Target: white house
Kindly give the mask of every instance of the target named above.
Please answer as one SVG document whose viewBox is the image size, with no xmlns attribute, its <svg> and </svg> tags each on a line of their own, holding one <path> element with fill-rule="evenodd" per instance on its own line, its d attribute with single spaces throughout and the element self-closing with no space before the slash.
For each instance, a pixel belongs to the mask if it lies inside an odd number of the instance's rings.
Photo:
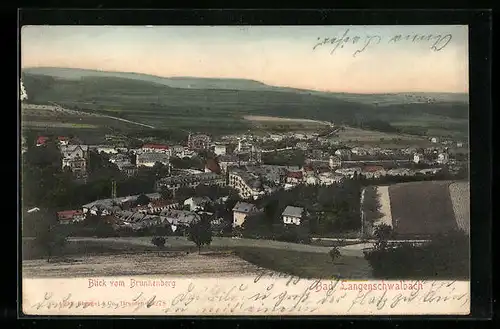
<svg viewBox="0 0 500 329">
<path fill-rule="evenodd" d="M 214 149 L 214 153 L 217 155 L 225 155 L 226 153 L 226 146 L 224 145 L 215 145 Z"/>
<path fill-rule="evenodd" d="M 253 204 L 244 202 L 237 202 L 233 209 L 233 227 L 237 227 L 242 225 L 245 221 L 248 216 L 259 212 L 258 208 Z"/>
<path fill-rule="evenodd" d="M 449 159 L 448 158 L 448 154 L 446 153 L 441 153 L 437 155 L 439 156 L 438 157 L 437 162 L 440 164 L 445 164 L 447 163 Z"/>
<path fill-rule="evenodd" d="M 300 225 L 302 218 L 304 210 L 303 208 L 299 207 L 291 206 L 287 206 L 283 212 L 282 215 L 283 223 L 286 224 L 291 224 Z"/>
<path fill-rule="evenodd" d="M 418 153 L 417 153 L 415 154 L 414 154 L 413 158 L 413 162 L 417 164 L 424 160 L 424 158 L 422 154 Z"/>
</svg>

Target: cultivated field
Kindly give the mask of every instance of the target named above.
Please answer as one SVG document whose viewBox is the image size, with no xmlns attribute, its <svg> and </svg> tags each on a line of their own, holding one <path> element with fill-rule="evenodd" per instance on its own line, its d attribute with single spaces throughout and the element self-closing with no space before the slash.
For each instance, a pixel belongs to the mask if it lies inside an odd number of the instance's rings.
<svg viewBox="0 0 500 329">
<path fill-rule="evenodd" d="M 402 236 L 408 235 L 417 236 L 424 236 L 448 232 L 458 228 L 448 186 L 451 182 L 441 181 L 416 182 L 391 185 L 389 188 L 389 192 L 393 225 L 396 233 Z"/>
<path fill-rule="evenodd" d="M 337 137 L 334 139 L 344 142 L 377 142 L 379 143 L 382 140 L 386 142 L 389 142 L 394 139 L 401 139 L 401 142 L 427 142 L 425 138 L 413 135 L 400 134 L 394 133 L 387 133 L 381 132 L 350 127 L 345 127 L 344 130 L 340 130 Z"/>
</svg>

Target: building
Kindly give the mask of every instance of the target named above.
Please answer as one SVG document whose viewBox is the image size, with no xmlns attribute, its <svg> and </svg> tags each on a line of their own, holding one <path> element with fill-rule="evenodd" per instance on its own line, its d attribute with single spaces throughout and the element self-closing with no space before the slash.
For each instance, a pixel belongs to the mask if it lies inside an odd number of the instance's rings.
<svg viewBox="0 0 500 329">
<path fill-rule="evenodd" d="M 68 137 L 60 136 L 57 138 L 59 145 L 63 146 L 67 146 L 69 143 L 69 139 Z"/>
<path fill-rule="evenodd" d="M 141 151 L 147 153 L 161 153 L 171 155 L 171 151 L 169 147 L 167 145 L 157 144 L 146 144 L 142 146 Z"/>
<path fill-rule="evenodd" d="M 341 161 L 340 157 L 336 156 L 330 156 L 329 159 L 329 165 L 330 169 L 340 168 L 341 166 Z"/>
<path fill-rule="evenodd" d="M 259 212 L 258 208 L 253 204 L 244 202 L 237 202 L 233 209 L 233 227 L 238 227 L 242 225 L 245 221 L 248 216 L 255 214 Z"/>
<path fill-rule="evenodd" d="M 175 156 L 180 158 L 184 158 L 185 157 L 184 150 L 185 152 L 185 147 L 181 145 L 175 145 L 170 147 L 172 157 L 173 156 Z"/>
<path fill-rule="evenodd" d="M 165 188 L 174 192 L 180 188 L 194 188 L 199 185 L 210 185 L 225 186 L 225 181 L 224 176 L 211 172 L 207 173 L 203 172 L 197 174 L 179 175 L 170 177 L 162 178 L 156 182 L 156 187 L 157 191 L 159 191 L 164 188 Z"/>
<path fill-rule="evenodd" d="M 362 173 L 361 174 L 366 178 L 379 178 L 386 175 L 386 170 L 381 166 L 366 166 L 362 169 Z"/>
<path fill-rule="evenodd" d="M 60 224 L 67 224 L 79 222 L 85 220 L 85 216 L 83 212 L 80 210 L 66 210 L 68 211 L 63 211 L 57 212 L 57 217 Z"/>
<path fill-rule="evenodd" d="M 164 165 L 169 165 L 169 158 L 170 158 L 169 154 L 156 152 L 146 152 L 138 154 L 137 153 L 136 159 L 136 163 L 137 167 L 142 167 L 140 166 L 148 167 L 152 167 L 158 162 Z"/>
<path fill-rule="evenodd" d="M 189 210 L 192 211 L 203 210 L 206 205 L 212 203 L 211 199 L 207 197 L 192 197 L 190 198 L 185 200 L 183 204 L 185 207 L 189 207 Z"/>
<path fill-rule="evenodd" d="M 424 159 L 424 155 L 420 153 L 415 153 L 413 156 L 413 162 L 417 164 L 422 162 L 426 159 Z"/>
<path fill-rule="evenodd" d="M 433 137 L 429 140 L 431 140 L 431 143 L 438 143 L 439 141 L 440 140 L 436 137 Z"/>
<path fill-rule="evenodd" d="M 129 177 L 136 175 L 138 172 L 138 171 L 137 167 L 129 162 L 118 162 L 116 164 L 119 170 L 124 173 Z"/>
<path fill-rule="evenodd" d="M 257 199 L 265 194 L 260 178 L 254 174 L 238 169 L 234 169 L 229 172 L 229 180 L 228 185 L 233 188 L 237 190 L 240 197 L 244 199 Z"/>
<path fill-rule="evenodd" d="M 62 156 L 62 168 L 71 170 L 75 174 L 82 177 L 86 176 L 87 171 L 88 149 L 87 145 L 68 145 L 62 146 L 60 148 Z"/>
<path fill-rule="evenodd" d="M 285 224 L 289 224 L 300 225 L 301 221 L 303 218 L 304 209 L 300 207 L 291 206 L 287 206 L 283 212 L 282 215 L 283 223 Z"/>
<path fill-rule="evenodd" d="M 215 145 L 214 148 L 214 153 L 217 155 L 225 155 L 227 150 L 227 149 L 226 145 Z"/>
<path fill-rule="evenodd" d="M 286 175 L 286 183 L 289 184 L 294 185 L 299 184 L 303 182 L 303 172 L 301 171 L 288 171 Z"/>
<path fill-rule="evenodd" d="M 444 152 L 438 154 L 437 163 L 441 164 L 445 164 L 448 163 L 449 160 L 448 153 Z"/>
<path fill-rule="evenodd" d="M 298 149 L 305 151 L 309 149 L 309 143 L 305 142 L 297 142 L 296 147 Z"/>
<path fill-rule="evenodd" d="M 36 141 L 36 146 L 42 146 L 46 145 L 46 143 L 49 139 L 49 137 L 43 136 L 39 136 Z"/>
<path fill-rule="evenodd" d="M 192 150 L 205 150 L 209 148 L 211 140 L 210 136 L 202 134 L 198 134 L 194 135 L 193 134 L 189 134 L 188 139 L 188 148 Z"/>
</svg>

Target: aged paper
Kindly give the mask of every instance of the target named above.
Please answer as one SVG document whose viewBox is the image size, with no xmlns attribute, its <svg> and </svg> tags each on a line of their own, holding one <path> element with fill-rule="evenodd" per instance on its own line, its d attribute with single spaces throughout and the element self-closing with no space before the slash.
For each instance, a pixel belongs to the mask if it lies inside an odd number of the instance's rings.
<svg viewBox="0 0 500 329">
<path fill-rule="evenodd" d="M 21 68 L 20 82 L 22 201 L 22 283 L 21 308 L 24 315 L 220 316 L 315 315 L 462 315 L 470 313 L 469 236 L 470 216 L 468 118 L 468 28 L 464 26 L 23 26 L 21 32 Z"/>
<path fill-rule="evenodd" d="M 202 316 L 213 315 L 368 315 L 441 315 L 451 314 L 466 315 L 470 312 L 469 283 L 462 281 L 380 281 L 302 280 L 298 278 L 271 277 L 265 276 L 259 279 L 250 277 L 234 278 L 206 278 L 202 279 L 168 278 L 115 277 L 83 279 L 23 279 L 23 313 L 34 315 L 198 315 Z"/>
</svg>

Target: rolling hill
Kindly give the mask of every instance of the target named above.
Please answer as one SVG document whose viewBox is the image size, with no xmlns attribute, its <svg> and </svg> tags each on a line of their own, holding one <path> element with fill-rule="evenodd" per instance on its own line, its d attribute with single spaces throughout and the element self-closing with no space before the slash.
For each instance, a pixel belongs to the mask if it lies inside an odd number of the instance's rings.
<svg viewBox="0 0 500 329">
<path fill-rule="evenodd" d="M 271 86 L 257 81 L 241 79 L 219 79 L 184 77 L 166 78 L 134 73 L 110 72 L 61 68 L 30 68 L 22 70 L 22 77 L 30 102 L 42 104 L 53 102 L 76 109 L 111 115 L 161 127 L 179 127 L 188 129 L 193 126 L 232 129 L 248 129 L 248 123 L 242 118 L 246 115 L 264 115 L 282 117 L 312 119 L 359 126 L 360 122 L 383 121 L 407 132 L 424 133 L 431 129 L 434 134 L 462 133 L 466 135 L 468 127 L 468 106 L 465 95 L 443 94 L 386 94 L 364 95 L 310 91 Z"/>
</svg>

